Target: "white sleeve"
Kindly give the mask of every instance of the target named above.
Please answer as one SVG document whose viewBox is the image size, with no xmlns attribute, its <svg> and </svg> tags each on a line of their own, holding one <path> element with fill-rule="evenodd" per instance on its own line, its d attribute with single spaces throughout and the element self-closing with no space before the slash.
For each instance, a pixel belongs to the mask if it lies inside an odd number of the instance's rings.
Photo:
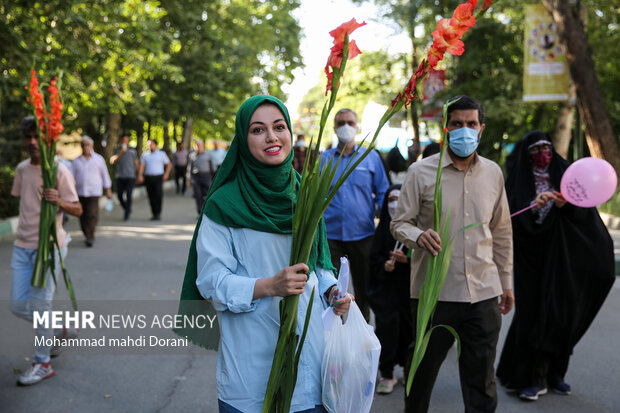
<svg viewBox="0 0 620 413">
<path fill-rule="evenodd" d="M 203 297 L 211 301 L 215 309 L 219 311 L 227 310 L 236 313 L 255 311 L 257 300 L 253 300 L 254 289 L 257 279 L 235 274 L 238 264 L 232 243 L 232 236 L 229 228 L 212 221 L 203 216 L 196 242 L 197 254 L 197 270 L 198 274 L 196 282 L 197 287 Z"/>
</svg>

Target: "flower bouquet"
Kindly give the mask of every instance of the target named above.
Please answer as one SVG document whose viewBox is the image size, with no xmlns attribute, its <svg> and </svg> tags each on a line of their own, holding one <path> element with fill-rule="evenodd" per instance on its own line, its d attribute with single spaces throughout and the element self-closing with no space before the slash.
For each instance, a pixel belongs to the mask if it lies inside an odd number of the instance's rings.
<svg viewBox="0 0 620 413">
<path fill-rule="evenodd" d="M 39 83 L 33 67 L 29 84 L 26 88 L 29 92 L 28 102 L 32 105 L 34 115 L 36 120 L 38 141 L 41 160 L 41 170 L 44 189 L 52 189 L 56 187 L 56 182 L 58 167 L 55 157 L 56 151 L 56 145 L 60 134 L 64 128 L 61 122 L 63 105 L 60 91 L 62 75 L 60 77 L 56 76 L 48 85 L 49 100 L 49 111 L 47 110 L 45 100 L 39 88 Z M 59 207 L 42 198 L 40 216 L 38 249 L 34 268 L 32 276 L 31 285 L 40 288 L 44 288 L 46 284 L 46 274 L 49 269 L 56 284 L 56 276 L 55 249 L 59 251 L 58 255 L 64 279 L 74 310 L 77 310 L 77 303 L 72 283 L 67 270 L 64 264 L 57 236 L 56 215 Z"/>
</svg>

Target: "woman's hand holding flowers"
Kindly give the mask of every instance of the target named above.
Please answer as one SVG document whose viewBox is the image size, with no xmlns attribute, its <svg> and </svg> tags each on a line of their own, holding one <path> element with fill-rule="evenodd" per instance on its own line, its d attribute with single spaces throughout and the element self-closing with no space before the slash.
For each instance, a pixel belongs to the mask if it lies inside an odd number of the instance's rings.
<svg viewBox="0 0 620 413">
<path fill-rule="evenodd" d="M 303 294 L 307 279 L 307 274 L 309 270 L 308 266 L 302 262 L 294 265 L 285 267 L 272 277 L 259 279 L 256 282 L 254 290 L 253 299 L 271 296 L 278 296 L 282 297 Z"/>
</svg>

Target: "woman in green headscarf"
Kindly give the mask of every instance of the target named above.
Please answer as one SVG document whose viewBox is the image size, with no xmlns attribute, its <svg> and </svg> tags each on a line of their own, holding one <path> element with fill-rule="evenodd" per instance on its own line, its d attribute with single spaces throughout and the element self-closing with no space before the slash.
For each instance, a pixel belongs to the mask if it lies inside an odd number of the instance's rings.
<svg viewBox="0 0 620 413">
<path fill-rule="evenodd" d="M 261 412 L 279 330 L 279 302 L 283 296 L 299 294 L 298 332 L 300 336 L 312 290 L 316 286 L 314 307 L 299 364 L 298 378 L 291 406 L 293 412 L 324 412 L 321 406 L 321 366 L 324 344 L 321 310 L 336 292 L 334 276 L 323 222 L 319 225 L 308 264 L 289 265 L 291 246 L 293 192 L 299 185 L 299 176 L 292 168 L 292 134 L 288 111 L 281 101 L 271 96 L 259 95 L 246 100 L 237 111 L 235 137 L 208 195 L 190 252 L 182 299 L 191 299 L 193 294 L 210 301 L 217 311 L 220 328 L 220 338 L 217 371 L 219 412 Z M 334 307 L 339 315 L 347 311 L 351 300 L 347 297 Z"/>
</svg>

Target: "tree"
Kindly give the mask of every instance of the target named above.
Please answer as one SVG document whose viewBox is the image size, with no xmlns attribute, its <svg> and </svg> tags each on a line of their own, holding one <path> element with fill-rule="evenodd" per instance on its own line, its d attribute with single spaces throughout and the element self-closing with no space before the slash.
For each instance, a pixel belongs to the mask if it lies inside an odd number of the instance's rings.
<svg viewBox="0 0 620 413">
<path fill-rule="evenodd" d="M 552 15 L 562 41 L 566 48 L 566 54 L 571 76 L 575 84 L 577 95 L 579 112 L 586 126 L 586 137 L 590 151 L 593 156 L 605 159 L 613 165 L 616 172 L 620 171 L 620 151 L 617 138 L 614 134 L 603 93 L 596 72 L 584 26 L 580 18 L 578 8 L 571 2 L 564 0 L 542 0 L 543 4 Z"/>
<path fill-rule="evenodd" d="M 299 44 L 299 27 L 290 12 L 300 5 L 297 0 L 278 0 L 250 2 L 235 0 L 204 2 L 196 0 L 178 1 L 108 0 L 93 1 L 73 0 L 50 0 L 45 2 L 0 2 L 0 14 L 4 24 L 0 24 L 0 41 L 3 45 L 0 55 L 3 71 L 0 79 L 0 157 L 4 157 L 10 142 L 17 141 L 19 119 L 29 113 L 23 89 L 34 61 L 41 79 L 64 72 L 65 132 L 78 131 L 93 137 L 97 151 L 110 155 L 114 149 L 120 132 L 134 131 L 139 143 L 145 130 L 163 137 L 164 125 L 183 124 L 189 128 L 183 134 L 190 138 L 193 126 L 203 136 L 232 139 L 235 113 L 240 102 L 253 93 L 267 93 L 283 97 L 280 85 L 292 80 L 292 70 L 300 65 Z M 18 145 L 6 156 L 7 162 L 13 163 L 20 158 Z"/>
</svg>

